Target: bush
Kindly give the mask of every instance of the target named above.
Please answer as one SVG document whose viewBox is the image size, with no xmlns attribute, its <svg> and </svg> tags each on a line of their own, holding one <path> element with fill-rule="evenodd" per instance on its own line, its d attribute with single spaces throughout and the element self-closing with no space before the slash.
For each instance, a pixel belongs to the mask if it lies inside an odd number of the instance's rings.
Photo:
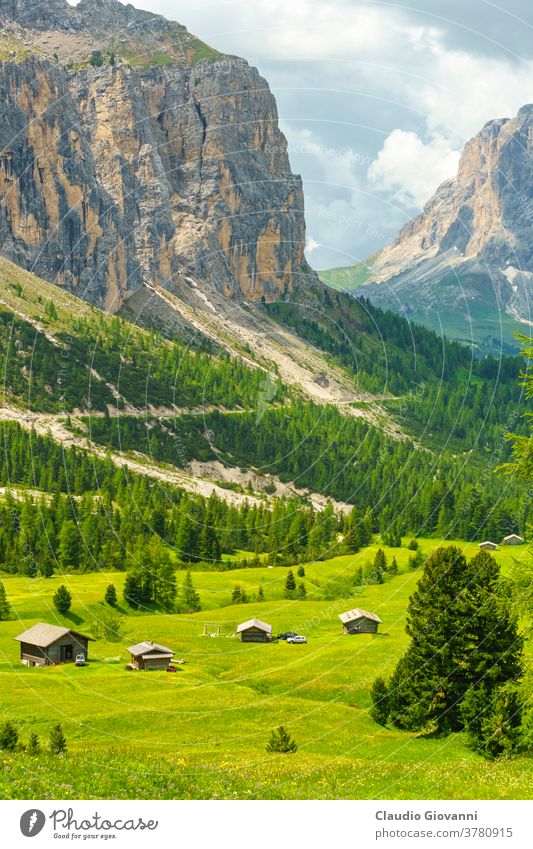
<svg viewBox="0 0 533 849">
<path fill-rule="evenodd" d="M 0 749 L 13 752 L 17 747 L 19 737 L 17 729 L 13 722 L 8 720 L 0 726 Z"/>
<path fill-rule="evenodd" d="M 296 752 L 298 747 L 296 743 L 292 738 L 284 726 L 279 726 L 277 729 L 272 731 L 269 742 L 266 747 L 266 751 L 270 753 L 291 753 Z"/>
<path fill-rule="evenodd" d="M 65 753 L 67 748 L 66 739 L 63 732 L 62 725 L 59 723 L 53 727 L 50 733 L 49 744 L 50 752 L 57 755 Z"/>
<path fill-rule="evenodd" d="M 418 541 L 414 538 L 412 538 L 407 545 L 407 549 L 413 551 L 417 551 L 419 547 Z"/>
</svg>

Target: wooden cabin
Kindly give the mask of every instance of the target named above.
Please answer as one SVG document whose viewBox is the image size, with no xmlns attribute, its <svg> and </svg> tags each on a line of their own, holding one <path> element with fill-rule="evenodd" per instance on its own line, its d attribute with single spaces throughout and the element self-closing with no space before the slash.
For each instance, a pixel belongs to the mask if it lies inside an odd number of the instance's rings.
<svg viewBox="0 0 533 849">
<path fill-rule="evenodd" d="M 524 543 L 524 539 L 520 536 L 514 533 L 503 538 L 502 545 L 520 545 Z"/>
<path fill-rule="evenodd" d="M 237 633 L 240 634 L 241 642 L 269 642 L 272 638 L 272 626 L 269 624 L 255 618 L 242 623 L 237 628 Z"/>
<path fill-rule="evenodd" d="M 343 634 L 377 633 L 379 624 L 382 624 L 382 620 L 374 613 L 358 608 L 338 615 L 343 625 Z"/>
<path fill-rule="evenodd" d="M 165 670 L 171 662 L 174 655 L 174 651 L 166 647 L 151 641 L 145 641 L 130 647 L 128 650 L 131 656 L 131 665 L 135 668 L 141 670 Z"/>
<path fill-rule="evenodd" d="M 86 660 L 88 656 L 88 641 L 95 641 L 90 637 L 68 628 L 40 622 L 14 638 L 20 645 L 20 661 L 29 666 L 39 666 L 54 665 L 62 663 L 74 662 L 77 654 L 83 653 Z"/>
<path fill-rule="evenodd" d="M 478 544 L 479 549 L 484 551 L 489 550 L 497 550 L 498 547 L 496 543 L 487 540 Z"/>
</svg>

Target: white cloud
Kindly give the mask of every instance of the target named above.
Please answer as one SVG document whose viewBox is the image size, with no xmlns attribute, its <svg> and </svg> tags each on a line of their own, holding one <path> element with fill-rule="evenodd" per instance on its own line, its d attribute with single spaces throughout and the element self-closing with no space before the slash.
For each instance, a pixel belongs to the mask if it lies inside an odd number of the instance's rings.
<svg viewBox="0 0 533 849">
<path fill-rule="evenodd" d="M 369 184 L 378 190 L 387 192 L 402 205 L 413 207 L 421 207 L 442 181 L 455 175 L 461 153 L 452 147 L 448 139 L 436 135 L 429 143 L 425 144 L 415 132 L 395 129 L 387 138 L 377 157 L 368 170 Z"/>
</svg>

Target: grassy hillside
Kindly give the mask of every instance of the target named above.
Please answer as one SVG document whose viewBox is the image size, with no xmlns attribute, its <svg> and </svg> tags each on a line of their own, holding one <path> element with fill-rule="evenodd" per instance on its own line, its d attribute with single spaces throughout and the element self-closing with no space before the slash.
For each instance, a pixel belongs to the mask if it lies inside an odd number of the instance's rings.
<svg viewBox="0 0 533 849">
<path fill-rule="evenodd" d="M 92 647 L 89 666 L 28 669 L 18 664 L 18 645 L 11 638 L 37 620 L 57 621 L 91 632 L 101 613 L 104 588 L 112 580 L 119 588 L 124 575 L 115 572 L 46 579 L 3 577 L 17 620 L 0 623 L 0 684 L 3 692 L 1 718 L 16 719 L 23 740 L 34 729 L 45 739 L 53 722 L 63 722 L 70 750 L 65 758 L 14 756 L 6 758 L 0 788 L 4 798 L 103 798 L 235 798 L 531 798 L 533 760 L 521 757 L 491 765 L 465 747 L 461 736 L 440 739 L 377 727 L 368 714 L 370 685 L 378 673 L 388 674 L 405 647 L 405 610 L 419 573 L 407 569 L 407 550 L 385 548 L 388 558 L 396 555 L 401 572 L 382 585 L 352 586 L 355 569 L 373 559 L 376 544 L 354 556 L 305 565 L 308 601 L 289 601 L 283 598 L 286 569 L 256 569 L 230 573 L 193 573 L 205 610 L 194 615 L 130 612 L 121 604 L 121 635 L 113 642 L 99 639 Z M 125 647 L 141 639 L 153 639 L 173 648 L 185 662 L 177 674 L 127 672 Z M 273 624 L 274 632 L 292 628 L 308 635 L 308 646 L 243 644 L 231 636 L 237 623 L 256 615 Z M 337 614 L 356 605 L 377 612 L 384 621 L 380 635 L 343 636 Z M 301 746 L 295 755 L 269 755 L 264 751 L 271 729 L 283 722 Z M 54 617 L 49 600 L 60 580 L 68 584 L 74 599 L 70 617 Z M 253 592 L 262 581 L 266 601 L 227 606 L 235 582 Z M 204 622 L 220 623 L 224 637 L 202 637 Z M 505 569 L 513 556 L 525 556 L 524 548 L 495 553 Z M 421 548 L 429 553 L 440 541 L 421 540 Z M 477 546 L 466 546 L 471 555 Z"/>
</svg>

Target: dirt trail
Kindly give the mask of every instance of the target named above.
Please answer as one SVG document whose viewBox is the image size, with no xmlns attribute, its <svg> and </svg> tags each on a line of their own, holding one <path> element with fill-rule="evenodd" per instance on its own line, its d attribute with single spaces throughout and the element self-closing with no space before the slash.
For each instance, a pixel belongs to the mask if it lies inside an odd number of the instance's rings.
<svg viewBox="0 0 533 849">
<path fill-rule="evenodd" d="M 342 413 L 363 419 L 382 430 L 395 439 L 407 438 L 397 423 L 393 422 L 387 412 L 380 404 L 386 397 L 376 397 L 354 387 L 353 380 L 316 348 L 281 326 L 271 319 L 265 310 L 255 305 L 241 305 L 224 298 L 217 293 L 210 292 L 210 311 L 156 285 L 144 284 L 154 297 L 162 301 L 166 309 L 170 308 L 185 322 L 226 349 L 230 353 L 241 358 L 250 366 L 263 369 L 266 373 L 277 374 L 285 384 L 298 389 L 316 403 L 336 405 Z M 191 280 L 192 292 L 198 295 L 198 285 Z M 372 406 L 357 407 L 351 405 L 363 402 Z M 253 359 L 246 355 L 246 351 L 253 352 Z"/>
</svg>

